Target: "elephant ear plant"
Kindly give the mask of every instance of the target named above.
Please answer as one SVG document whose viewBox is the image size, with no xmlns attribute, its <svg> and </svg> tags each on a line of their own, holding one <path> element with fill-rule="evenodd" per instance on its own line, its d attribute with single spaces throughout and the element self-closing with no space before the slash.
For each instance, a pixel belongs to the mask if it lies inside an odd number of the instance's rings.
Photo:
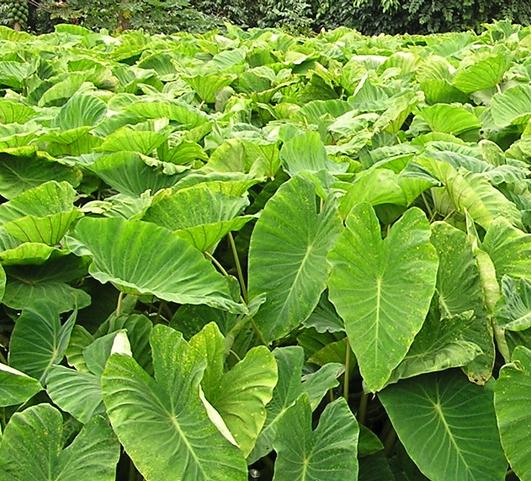
<svg viewBox="0 0 531 481">
<path fill-rule="evenodd" d="M 37 37 L 0 26 L 0 481 L 514 481 L 531 481 L 531 193 L 529 187 L 531 147 L 530 27 L 490 25 L 486 32 L 368 38 L 344 28 L 310 37 L 294 37 L 281 30 L 241 30 L 228 24 L 223 32 L 165 36 L 130 30 L 114 37 L 72 25 L 57 25 L 53 33 Z"/>
</svg>

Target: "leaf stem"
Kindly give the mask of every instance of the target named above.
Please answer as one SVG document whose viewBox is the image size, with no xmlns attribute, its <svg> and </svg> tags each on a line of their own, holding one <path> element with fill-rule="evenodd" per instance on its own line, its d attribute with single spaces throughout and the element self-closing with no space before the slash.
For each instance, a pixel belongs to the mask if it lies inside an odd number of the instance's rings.
<svg viewBox="0 0 531 481">
<path fill-rule="evenodd" d="M 228 237 L 234 259 L 238 277 L 245 302 L 248 303 L 248 292 L 246 286 L 244 277 L 236 246 L 234 239 L 231 232 L 229 232 Z"/>
<path fill-rule="evenodd" d="M 208 252 L 203 253 L 205 254 L 208 259 L 212 261 L 212 262 L 217 268 L 224 276 L 229 277 L 230 275 L 217 259 L 211 254 Z"/>
<path fill-rule="evenodd" d="M 360 424 L 365 424 L 367 411 L 368 403 L 368 394 L 363 391 L 361 393 L 358 414 L 358 420 Z"/>
<path fill-rule="evenodd" d="M 384 452 L 385 456 L 389 456 L 390 455 L 395 443 L 396 439 L 396 432 L 392 426 L 392 424 L 388 433 L 385 438 L 384 443 Z"/>
<path fill-rule="evenodd" d="M 348 404 L 349 394 L 349 384 L 350 378 L 349 380 L 350 368 L 350 354 L 351 348 L 350 350 L 350 345 L 347 338 L 346 348 L 345 359 L 344 386 L 343 384 L 344 390 L 344 397 Z"/>
<path fill-rule="evenodd" d="M 433 219 L 433 213 L 431 208 L 428 202 L 424 193 L 423 191 L 421 194 L 421 196 L 428 212 L 430 220 L 432 217 Z"/>
</svg>

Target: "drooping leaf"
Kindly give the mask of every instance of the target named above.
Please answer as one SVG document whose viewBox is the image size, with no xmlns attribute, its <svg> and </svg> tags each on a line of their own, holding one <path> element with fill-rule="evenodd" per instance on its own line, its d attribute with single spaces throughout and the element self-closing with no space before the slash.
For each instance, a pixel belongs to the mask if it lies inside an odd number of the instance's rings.
<svg viewBox="0 0 531 481">
<path fill-rule="evenodd" d="M 317 304 L 320 296 L 325 287 L 328 270 L 326 256 L 339 231 L 340 223 L 333 201 L 326 202 L 321 211 L 317 210 L 315 188 L 309 181 L 295 177 L 280 187 L 276 194 L 269 200 L 252 234 L 249 255 L 249 294 L 251 299 L 265 292 L 266 300 L 254 318 L 266 340 L 271 341 L 284 336 L 303 322 L 311 313 Z"/>
<path fill-rule="evenodd" d="M 3 303 L 14 309 L 38 309 L 44 301 L 47 307 L 61 313 L 83 308 L 91 304 L 91 296 L 82 290 L 72 287 L 69 283 L 76 281 L 87 274 L 87 258 L 79 258 L 73 255 L 68 256 L 61 252 L 44 250 L 44 254 L 50 258 L 40 259 L 25 258 L 16 260 L 15 264 L 25 264 L 11 266 L 6 269 L 8 280 Z M 22 244 L 17 250 L 20 255 L 39 255 L 43 253 L 41 248 L 42 244 Z M 28 245 L 31 249 L 21 249 Z M 39 247 L 33 250 L 32 247 Z M 29 262 L 33 260 L 37 262 Z"/>
<path fill-rule="evenodd" d="M 499 378 L 496 383 L 494 399 L 498 424 L 503 448 L 513 470 L 521 481 L 529 481 L 531 477 L 531 450 L 528 440 L 531 427 L 531 414 L 528 408 L 529 402 L 529 392 L 531 392 L 531 350 L 523 346 L 519 346 L 513 351 L 511 363 L 507 364 L 501 369 Z"/>
<path fill-rule="evenodd" d="M 379 222 L 372 208 L 365 203 L 352 209 L 346 220 L 346 227 L 329 256 L 332 270 L 329 282 L 329 295 L 339 314 L 345 321 L 346 330 L 368 391 L 375 392 L 382 388 L 390 377 L 392 371 L 404 358 L 416 335 L 420 330 L 428 310 L 435 288 L 438 260 L 435 250 L 429 241 L 430 232 L 427 220 L 419 209 L 410 209 L 391 229 L 386 239 L 382 240 Z"/>
<path fill-rule="evenodd" d="M 501 481 L 505 479 L 506 461 L 500 444 L 494 411 L 492 393 L 484 388 L 469 383 L 463 375 L 456 371 L 446 371 L 441 373 L 429 374 L 400 382 L 387 388 L 378 395 L 386 410 L 396 431 L 408 454 L 422 472 L 432 481 L 447 481 L 449 475 L 454 479 L 473 481 Z"/>
<path fill-rule="evenodd" d="M 75 231 L 75 237 L 87 247 L 93 258 L 89 273 L 102 283 L 111 282 L 125 292 L 154 295 L 162 299 L 183 304 L 205 304 L 230 311 L 243 312 L 242 306 L 231 299 L 228 285 L 226 279 L 216 272 L 214 268 L 192 245 L 163 228 L 150 223 L 128 221 L 115 218 L 109 219 L 94 219 L 84 218 L 78 224 Z"/>
<path fill-rule="evenodd" d="M 415 161 L 433 175 L 444 184 L 444 188 L 435 188 L 436 192 L 443 194 L 449 199 L 450 207 L 448 214 L 456 211 L 462 214 L 466 211 L 476 223 L 487 229 L 496 218 L 502 217 L 514 225 L 521 225 L 521 215 L 516 206 L 511 202 L 498 190 L 487 181 L 482 175 L 455 169 L 450 163 L 428 158 L 423 158 Z"/>
<path fill-rule="evenodd" d="M 25 191 L 48 181 L 54 180 L 58 182 L 65 181 L 76 187 L 79 183 L 81 179 L 81 174 L 79 170 L 54 162 L 36 157 L 13 157 L 5 158 L 0 154 L 0 194 L 4 197 L 11 199 Z"/>
<path fill-rule="evenodd" d="M 531 280 L 531 234 L 526 233 L 510 225 L 506 218 L 500 217 L 493 222 L 487 232 L 480 248 L 485 251 L 492 260 L 496 271 L 496 277 L 499 279 L 506 275 L 516 278 L 522 278 Z"/>
<path fill-rule="evenodd" d="M 134 152 L 118 152 L 104 155 L 97 159 L 89 168 L 106 183 L 121 193 L 127 194 L 131 196 L 138 196 L 149 189 L 154 193 L 163 188 L 169 187 L 175 184 L 180 178 L 179 174 L 171 175 L 167 175 L 154 168 L 147 165 L 138 153 Z"/>
<path fill-rule="evenodd" d="M 169 190 L 161 192 L 155 196 L 143 219 L 160 225 L 177 233 L 179 237 L 190 240 L 195 247 L 202 251 L 206 251 L 215 245 L 231 230 L 240 228 L 252 218 L 248 217 L 237 217 L 248 204 L 247 198 L 239 195 L 234 195 L 229 191 L 231 183 L 213 183 L 205 182 L 194 186 L 174 191 Z"/>
<path fill-rule="evenodd" d="M 150 377 L 130 356 L 118 353 L 111 355 L 102 377 L 103 399 L 113 428 L 128 454 L 147 481 L 244 481 L 247 477 L 247 470 L 243 456 L 236 447 L 230 444 L 211 422 L 199 397 L 199 384 L 206 364 L 183 339 L 181 334 L 167 327 L 159 325 L 154 328 L 151 339 L 155 377 Z"/>
<path fill-rule="evenodd" d="M 446 330 L 447 340 L 458 341 L 461 347 L 467 346 L 470 355 L 470 347 L 478 355 L 478 347 L 481 354 L 477 356 L 466 365 L 465 370 L 470 379 L 481 384 L 485 383 L 491 376 L 495 358 L 495 353 L 491 323 L 492 321 L 485 308 L 480 276 L 473 250 L 464 232 L 455 228 L 444 222 L 439 222 L 432 225 L 433 232 L 431 241 L 437 250 L 439 258 L 439 268 L 436 287 L 441 321 L 441 329 L 437 337 L 433 331 L 434 341 L 439 344 L 442 340 L 443 334 Z M 452 357 L 448 356 L 445 361 L 449 363 Z M 450 319 L 454 316 L 462 316 L 461 320 L 456 318 Z M 451 328 L 447 332 L 445 327 Z M 424 333 L 429 335 L 429 330 Z"/>
<path fill-rule="evenodd" d="M 503 297 L 501 301 L 496 307 L 496 316 L 498 325 L 505 330 L 514 331 L 522 331 L 531 328 L 531 283 L 525 279 L 521 279 L 515 280 L 507 276 L 503 276 L 501 280 L 501 286 Z"/>
<path fill-rule="evenodd" d="M 0 221 L 4 222 L 3 227 L 9 234 L 21 241 L 55 245 L 60 241 L 72 223 L 79 217 L 80 213 L 73 205 L 76 193 L 69 183 L 50 181 L 22 193 L 10 201 L 0 205 Z"/>
<path fill-rule="evenodd" d="M 317 428 L 312 432 L 312 409 L 307 395 L 303 394 L 298 399 L 282 416 L 278 424 L 274 445 L 277 456 L 275 463 L 275 470 L 274 481 L 288 481 L 293 480 L 308 481 L 312 480 L 327 481 L 335 481 L 339 479 L 347 481 L 358 481 L 357 447 L 359 428 L 356 420 L 345 400 L 341 398 L 329 404 L 322 413 Z"/>
</svg>

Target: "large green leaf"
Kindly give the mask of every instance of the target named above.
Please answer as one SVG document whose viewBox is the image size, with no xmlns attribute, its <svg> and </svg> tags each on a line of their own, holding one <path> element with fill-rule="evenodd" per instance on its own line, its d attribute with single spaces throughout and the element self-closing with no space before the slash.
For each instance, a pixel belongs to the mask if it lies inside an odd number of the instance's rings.
<svg viewBox="0 0 531 481">
<path fill-rule="evenodd" d="M 71 332 L 75 323 L 76 313 L 73 313 L 62 325 L 58 314 L 51 305 L 47 304 L 45 300 L 41 300 L 40 304 L 24 311 L 17 320 L 10 340 L 9 359 L 11 365 L 31 376 L 41 380 L 45 378 L 52 365 L 60 363 L 63 358 L 69 342 Z"/>
<path fill-rule="evenodd" d="M 63 79 L 56 78 L 49 88 L 43 93 L 38 102 L 39 107 L 50 106 L 60 106 L 64 104 L 78 91 L 85 79 L 84 74 L 73 73 Z"/>
<path fill-rule="evenodd" d="M 481 245 L 481 249 L 485 251 L 492 260 L 496 270 L 496 278 L 501 279 L 503 275 L 531 280 L 531 234 L 526 233 L 514 227 L 504 218 L 499 218 L 494 221 L 489 228 Z"/>
<path fill-rule="evenodd" d="M 339 314 L 345 321 L 346 330 L 368 391 L 375 392 L 381 389 L 390 377 L 392 371 L 404 358 L 416 335 L 421 329 L 435 289 L 438 261 L 434 247 L 429 243 L 430 233 L 429 225 L 423 213 L 418 208 L 410 209 L 391 229 L 386 239 L 382 241 L 379 221 L 371 206 L 363 203 L 351 210 L 346 221 L 346 227 L 329 255 L 332 270 L 329 282 L 329 295 Z"/>
<path fill-rule="evenodd" d="M 0 364 L 0 407 L 10 406 L 24 403 L 29 399 L 42 390 L 41 384 L 35 379 L 18 370 L 4 364 Z"/>
<path fill-rule="evenodd" d="M 322 170 L 326 170 L 332 167 L 332 163 L 328 161 L 326 149 L 317 132 L 307 132 L 287 140 L 280 151 L 280 157 L 285 165 L 287 171 L 293 176 L 300 172 L 306 171 L 317 172 Z"/>
<path fill-rule="evenodd" d="M 36 112 L 30 107 L 22 103 L 11 100 L 9 100 L 2 98 L 4 99 L 0 99 L 0 123 L 5 124 L 13 124 L 11 123 L 23 124 L 29 120 L 36 115 Z"/>
<path fill-rule="evenodd" d="M 474 114 L 463 107 L 449 104 L 437 104 L 425 108 L 420 111 L 418 115 L 427 122 L 432 131 L 448 133 L 456 135 L 462 135 L 472 131 L 478 130 L 481 126 L 480 122 Z"/>
<path fill-rule="evenodd" d="M 125 127 L 110 134 L 104 141 L 98 150 L 109 152 L 135 152 L 147 155 L 155 150 L 167 139 L 168 135 L 164 133 L 145 130 L 134 130 L 128 127 Z"/>
<path fill-rule="evenodd" d="M 206 363 L 183 338 L 181 334 L 168 327 L 158 325 L 153 330 L 151 340 L 155 378 L 150 377 L 131 356 L 116 352 L 110 357 L 102 377 L 103 398 L 113 428 L 128 454 L 147 481 L 246 481 L 247 470 L 243 455 L 223 437 L 210 420 L 199 396 L 199 385 Z"/>
<path fill-rule="evenodd" d="M 444 370 L 449 368 L 466 366 L 484 353 L 478 345 L 467 338 L 467 331 L 473 331 L 476 323 L 472 312 L 467 312 L 461 315 L 441 316 L 438 309 L 432 308 L 421 330 L 416 336 L 412 345 L 404 359 L 393 371 L 388 383 L 392 383 L 402 379 L 410 378 L 422 374 Z"/>
<path fill-rule="evenodd" d="M 396 481 L 390 468 L 388 460 L 383 453 L 378 453 L 359 459 L 359 481 Z M 410 477 L 406 481 L 412 481 Z"/>
<path fill-rule="evenodd" d="M 350 481 L 357 481 L 358 477 L 357 447 L 359 431 L 358 423 L 344 399 L 339 399 L 327 405 L 320 417 L 319 423 L 316 429 L 312 432 L 312 409 L 307 395 L 303 394 L 283 415 L 278 424 L 274 445 L 277 456 L 275 463 L 274 481 L 335 481 L 339 480 Z"/>
<path fill-rule="evenodd" d="M 220 90 L 229 85 L 236 79 L 236 76 L 231 74 L 215 73 L 211 73 L 207 74 L 201 74 L 185 78 L 185 79 L 203 101 L 210 103 L 215 103 L 217 94 Z"/>
<path fill-rule="evenodd" d="M 39 404 L 14 415 L 5 429 L 0 446 L 0 481 L 72 481 L 81 480 L 102 481 L 114 481 L 116 466 L 119 456 L 119 445 L 106 420 L 99 416 L 92 419 L 66 448 L 62 414 L 48 404 Z"/>
<path fill-rule="evenodd" d="M 277 382 L 277 368 L 275 358 L 266 347 L 262 346 L 251 349 L 242 360 L 235 365 L 231 370 L 225 373 L 223 368 L 225 349 L 225 340 L 215 323 L 210 323 L 199 333 L 190 340 L 191 346 L 200 351 L 207 360 L 207 364 L 202 382 L 202 386 L 207 399 L 219 413 L 245 456 L 250 453 L 266 420 L 266 413 L 265 406 L 271 401 L 273 389 Z"/>
<path fill-rule="evenodd" d="M 10 235 L 24 242 L 33 242 L 54 245 L 60 241 L 70 226 L 80 216 L 79 211 L 72 205 L 77 194 L 69 183 L 50 181 L 33 188 L 22 193 L 10 201 L 0 205 L 0 221 L 4 222 L 3 227 Z"/>
<path fill-rule="evenodd" d="M 6 158 L 0 153 L 0 194 L 9 199 L 15 197 L 25 191 L 48 181 L 53 180 L 60 182 L 65 181 L 75 186 L 79 185 L 81 178 L 81 173 L 76 169 L 54 162 L 36 157 L 10 157 Z"/>
<path fill-rule="evenodd" d="M 531 116 L 531 87 L 527 84 L 520 84 L 506 90 L 502 93 L 494 94 L 491 105 L 491 112 L 492 118 L 496 126 L 503 127 L 513 124 L 525 124 Z"/>
<path fill-rule="evenodd" d="M 78 224 L 75 231 L 75 237 L 87 247 L 93 258 L 89 273 L 102 283 L 111 282 L 125 292 L 154 295 L 162 299 L 183 304 L 205 304 L 230 311 L 243 312 L 245 308 L 231 299 L 227 279 L 217 273 L 214 268 L 192 245 L 163 228 L 150 223 L 129 221 L 118 219 L 94 219 L 84 218 Z"/>
<path fill-rule="evenodd" d="M 62 107 L 54 121 L 55 126 L 63 130 L 67 130 L 85 126 L 94 126 L 101 120 L 106 111 L 106 103 L 94 96 L 88 95 L 75 95 Z"/>
<path fill-rule="evenodd" d="M 87 272 L 87 259 L 77 257 L 73 255 L 67 256 L 60 252 L 56 252 L 52 250 L 52 254 L 63 254 L 52 257 L 47 250 L 48 259 L 39 259 L 38 255 L 42 254 L 40 247 L 49 247 L 42 244 L 23 244 L 11 252 L 36 257 L 10 258 L 16 264 L 29 264 L 7 267 L 8 280 L 3 303 L 14 309 L 39 309 L 45 299 L 47 307 L 61 313 L 83 308 L 91 304 L 91 298 L 85 291 L 72 287 L 69 282 L 76 281 L 85 276 Z M 23 249 L 26 245 L 30 249 Z M 36 262 L 28 262 L 32 260 Z"/>
<path fill-rule="evenodd" d="M 189 104 L 183 102 L 166 100 L 146 101 L 138 101 L 135 97 L 135 101 L 126 107 L 125 111 L 139 116 L 142 119 L 167 119 L 181 125 L 184 128 L 191 129 L 200 125 L 208 121 L 207 115 L 203 112 Z"/>
<path fill-rule="evenodd" d="M 285 335 L 302 323 L 313 311 L 326 284 L 328 269 L 326 256 L 339 231 L 340 223 L 334 203 L 329 200 L 319 212 L 317 208 L 315 189 L 313 184 L 296 176 L 281 186 L 275 195 L 268 201 L 252 234 L 249 253 L 249 294 L 251 298 L 266 293 L 266 301 L 255 316 L 255 320 L 266 340 L 272 341 Z"/>
<path fill-rule="evenodd" d="M 96 160 L 89 168 L 106 183 L 121 193 L 127 194 L 131 196 L 138 196 L 149 189 L 154 193 L 163 188 L 169 187 L 175 184 L 180 178 L 180 174 L 172 175 L 168 175 L 164 174 L 159 170 L 147 165 L 138 153 L 134 152 L 118 152 L 104 155 Z"/>
<path fill-rule="evenodd" d="M 529 397 L 531 390 L 531 350 L 523 346 L 517 346 L 513 353 L 511 363 L 507 364 L 501 369 L 499 378 L 495 386 L 495 394 L 494 398 L 496 410 L 496 414 L 501 436 L 501 441 L 506 455 L 512 468 L 521 481 L 531 481 L 531 447 L 529 443 L 529 434 L 531 427 L 531 412 L 529 408 Z"/>
<path fill-rule="evenodd" d="M 460 480 L 465 481 L 501 481 L 505 480 L 506 462 L 500 443 L 494 411 L 492 393 L 485 389 L 470 383 L 457 371 L 446 371 L 441 373 L 429 374 L 400 382 L 387 388 L 378 395 L 386 410 L 397 433 L 407 452 L 421 471 L 432 481 Z"/>
<path fill-rule="evenodd" d="M 91 373 L 80 372 L 61 366 L 52 366 L 46 379 L 47 391 L 52 401 L 64 411 L 69 413 L 81 422 L 86 423 L 97 413 L 103 412 L 103 404 L 100 383 L 98 377 Z"/>
<path fill-rule="evenodd" d="M 488 89 L 496 86 L 502 79 L 505 72 L 510 64 L 507 52 L 502 52 L 497 54 L 480 57 L 475 61 L 467 64 L 458 69 L 453 79 L 453 83 L 457 88 L 466 93 L 471 93 L 480 90 Z"/>
<path fill-rule="evenodd" d="M 193 245 L 201 251 L 205 251 L 215 245 L 231 230 L 243 227 L 252 217 L 237 218 L 237 217 L 249 202 L 247 198 L 240 195 L 233 195 L 230 191 L 231 187 L 229 182 L 206 182 L 182 189 L 162 191 L 155 196 L 143 219 L 157 224 L 176 232 L 178 236 L 190 240 Z"/>
<path fill-rule="evenodd" d="M 273 393 L 273 397 L 267 408 L 267 416 L 265 426 L 258 439 L 254 450 L 251 454 L 248 461 L 253 462 L 268 454 L 273 448 L 273 442 L 275 438 L 279 421 L 285 413 L 303 393 L 307 394 L 313 411 L 316 408 L 328 390 L 332 389 L 338 385 L 337 377 L 343 372 L 343 366 L 336 363 L 329 363 L 314 373 L 303 377 L 302 373 L 304 361 L 304 350 L 299 346 L 290 346 L 282 348 L 278 348 L 273 351 L 278 366 L 278 381 Z"/>
</svg>

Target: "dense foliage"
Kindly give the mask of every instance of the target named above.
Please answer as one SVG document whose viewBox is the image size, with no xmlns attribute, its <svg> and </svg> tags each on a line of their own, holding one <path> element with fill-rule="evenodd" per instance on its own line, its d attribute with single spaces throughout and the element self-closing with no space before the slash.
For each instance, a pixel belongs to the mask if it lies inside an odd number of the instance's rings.
<svg viewBox="0 0 531 481">
<path fill-rule="evenodd" d="M 531 24 L 531 3 L 519 0 L 505 0 L 494 2 L 490 0 L 377 0 L 259 0 L 252 2 L 237 0 L 124 0 L 116 1 L 92 0 L 0 0 L 0 10 L 15 13 L 1 15 L 0 19 L 6 26 L 14 26 L 19 15 L 18 11 L 27 10 L 30 3 L 32 13 L 30 23 L 33 30 L 43 32 L 51 30 L 54 23 L 66 22 L 78 24 L 91 28 L 105 28 L 111 31 L 119 31 L 129 28 L 141 28 L 153 33 L 169 33 L 181 30 L 197 32 L 209 30 L 216 26 L 223 28 L 223 21 L 229 21 L 244 27 L 280 27 L 292 33 L 306 33 L 345 26 L 355 28 L 366 34 L 393 33 L 431 33 L 470 29 L 479 30 L 483 23 L 496 19 L 506 19 L 525 25 Z M 18 25 L 26 26 L 26 19 Z"/>
<path fill-rule="evenodd" d="M 0 392 L 0 481 L 243 481 L 247 479 L 300 481 L 494 481 L 531 479 L 531 233 L 529 170 L 531 155 L 531 31 L 502 21 L 481 33 L 368 38 L 345 28 L 308 38 L 291 36 L 280 30 L 242 30 L 228 25 L 226 33 L 156 35 L 132 30 L 115 37 L 73 25 L 58 25 L 54 33 L 38 37 L 0 27 L 0 315 L 1 337 Z"/>
</svg>

